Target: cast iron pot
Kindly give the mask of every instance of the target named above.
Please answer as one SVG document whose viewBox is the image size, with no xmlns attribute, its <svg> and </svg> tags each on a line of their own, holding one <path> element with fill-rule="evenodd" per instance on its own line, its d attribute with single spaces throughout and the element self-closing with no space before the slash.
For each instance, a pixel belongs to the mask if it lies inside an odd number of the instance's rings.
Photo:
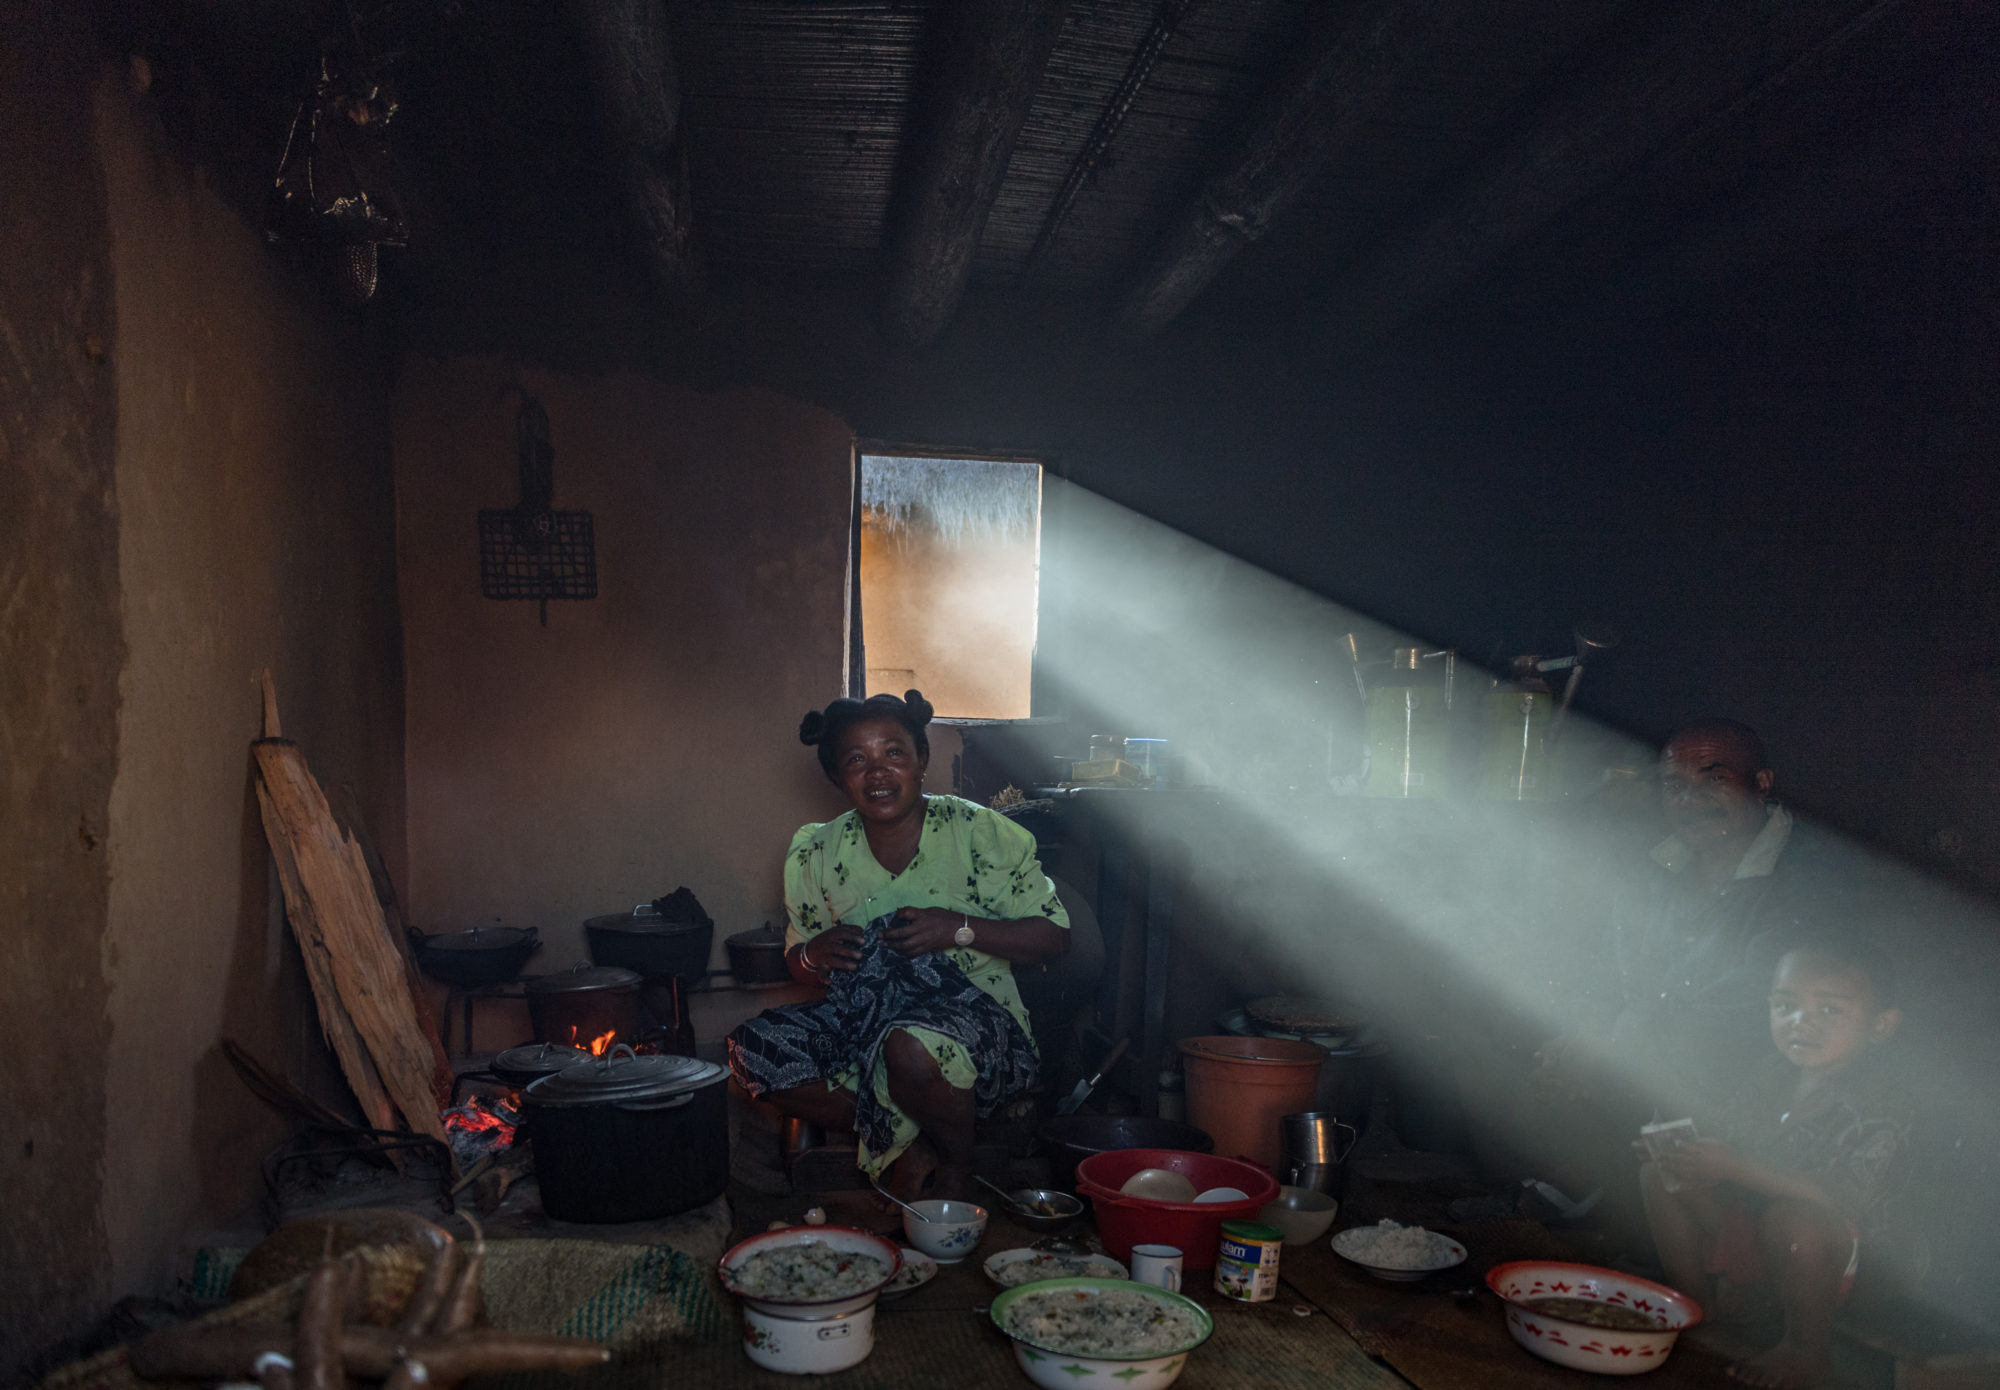
<svg viewBox="0 0 2000 1390">
<path fill-rule="evenodd" d="M 723 1192 L 729 1179 L 726 1070 L 717 1064 L 683 1056 L 636 1056 L 622 1044 L 605 1057 L 579 1063 L 530 1085 L 522 1094 L 545 1215 L 553 1219 L 589 1223 L 631 1222 L 673 1215 L 707 1203 Z"/>
<path fill-rule="evenodd" d="M 1097 1153 L 1137 1148 L 1178 1150 L 1206 1154 L 1213 1152 L 1213 1140 L 1206 1132 L 1182 1122 L 1138 1116 L 1101 1116 L 1074 1114 L 1049 1118 L 1040 1129 L 1040 1136 L 1049 1151 L 1054 1186 L 1074 1191 L 1076 1163 Z"/>
<path fill-rule="evenodd" d="M 791 976 L 785 962 L 785 944 L 783 936 L 767 923 L 760 928 L 731 935 L 725 941 L 731 972 L 739 985 L 752 985 L 790 983 Z"/>
<path fill-rule="evenodd" d="M 645 1026 L 640 995 L 642 977 L 632 970 L 579 963 L 571 970 L 540 976 L 528 981 L 524 989 L 536 1041 L 583 1046 L 607 1031 L 615 1033 L 614 1041 L 638 1042 Z"/>
<path fill-rule="evenodd" d="M 410 932 L 421 971 L 441 981 L 462 986 L 478 986 L 512 981 L 540 945 L 536 928 L 483 927 L 465 931 L 434 934 Z"/>
<path fill-rule="evenodd" d="M 667 976 L 697 979 L 705 975 L 713 938 L 713 921 L 685 922 L 663 918 L 652 903 L 641 903 L 629 914 L 611 914 L 587 919 L 584 924 L 593 961 L 599 965 L 622 967 L 652 978 Z"/>
</svg>

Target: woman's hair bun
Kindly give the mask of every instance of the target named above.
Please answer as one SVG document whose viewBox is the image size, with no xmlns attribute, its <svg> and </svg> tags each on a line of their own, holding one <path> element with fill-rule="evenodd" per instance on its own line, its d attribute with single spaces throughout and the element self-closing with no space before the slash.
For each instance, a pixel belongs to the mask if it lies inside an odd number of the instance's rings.
<svg viewBox="0 0 2000 1390">
<path fill-rule="evenodd" d="M 822 711 L 812 710 L 807 713 L 801 721 L 798 732 L 800 742 L 806 746 L 818 745 L 827 734 L 827 721 Z"/>
<path fill-rule="evenodd" d="M 904 693 L 904 701 L 916 723 L 920 727 L 932 721 L 934 714 L 934 706 L 924 698 L 919 690 L 909 689 Z"/>
</svg>

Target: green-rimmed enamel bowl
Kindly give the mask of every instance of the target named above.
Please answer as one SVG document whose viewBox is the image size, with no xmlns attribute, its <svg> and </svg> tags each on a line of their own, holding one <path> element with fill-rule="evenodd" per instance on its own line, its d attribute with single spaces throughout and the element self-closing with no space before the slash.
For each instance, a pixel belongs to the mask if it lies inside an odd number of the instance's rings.
<svg viewBox="0 0 2000 1390">
<path fill-rule="evenodd" d="M 1136 1281 L 1085 1277 L 1035 1281 L 1004 1291 L 992 1301 L 989 1314 L 997 1327 L 1012 1340 L 1018 1364 L 1033 1383 L 1048 1390 L 1079 1390 L 1080 1386 L 1100 1390 L 1162 1390 L 1177 1380 L 1191 1354 L 1213 1333 L 1213 1320 L 1204 1308 L 1182 1295 Z M 1026 1296 L 1067 1289 L 1081 1291 L 1131 1291 L 1190 1312 L 1198 1324 L 1199 1336 L 1170 1352 L 1131 1357 L 1079 1356 L 1039 1347 L 1008 1331 L 1007 1309 Z"/>
</svg>

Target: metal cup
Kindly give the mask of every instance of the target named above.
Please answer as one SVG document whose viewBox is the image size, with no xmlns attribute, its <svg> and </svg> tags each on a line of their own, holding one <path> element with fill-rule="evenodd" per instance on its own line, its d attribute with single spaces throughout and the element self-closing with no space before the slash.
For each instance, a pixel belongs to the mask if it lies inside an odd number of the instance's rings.
<svg viewBox="0 0 2000 1390">
<path fill-rule="evenodd" d="M 1358 1139 L 1358 1132 L 1351 1126 L 1339 1121 L 1331 1112 L 1311 1111 L 1283 1116 L 1281 1120 L 1282 1151 L 1286 1162 L 1312 1166 L 1336 1166 L 1343 1163 Z M 1344 1147 L 1337 1142 L 1342 1130 L 1347 1136 Z"/>
<path fill-rule="evenodd" d="M 1343 1164 L 1309 1164 L 1289 1161 L 1281 1166 L 1280 1180 L 1284 1185 L 1310 1189 L 1329 1196 L 1340 1197 L 1344 1188 L 1345 1168 Z"/>
</svg>

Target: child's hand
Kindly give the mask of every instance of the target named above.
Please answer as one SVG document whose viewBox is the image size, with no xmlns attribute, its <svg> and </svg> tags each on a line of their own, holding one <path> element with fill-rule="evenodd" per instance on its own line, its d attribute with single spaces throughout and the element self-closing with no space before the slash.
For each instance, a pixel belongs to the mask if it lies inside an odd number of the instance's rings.
<svg viewBox="0 0 2000 1390">
<path fill-rule="evenodd" d="M 1722 1182 L 1741 1181 L 1750 1162 L 1744 1156 L 1728 1145 L 1714 1139 L 1699 1139 L 1679 1147 L 1658 1160 L 1661 1169 L 1681 1183 L 1691 1187 L 1706 1187 Z"/>
</svg>

